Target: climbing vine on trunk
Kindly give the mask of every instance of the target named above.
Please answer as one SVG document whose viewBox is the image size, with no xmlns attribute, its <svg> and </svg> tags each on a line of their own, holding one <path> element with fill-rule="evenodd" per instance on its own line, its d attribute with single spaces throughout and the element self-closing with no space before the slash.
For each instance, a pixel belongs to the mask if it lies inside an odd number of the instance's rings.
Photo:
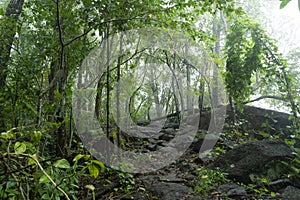
<svg viewBox="0 0 300 200">
<path fill-rule="evenodd" d="M 255 94 L 256 91 L 253 86 L 255 83 L 259 90 L 259 91 L 268 92 L 274 92 L 275 89 L 280 94 L 280 98 L 287 102 L 290 107 L 293 114 L 296 118 L 298 109 L 294 101 L 296 94 L 292 91 L 295 83 L 287 71 L 287 63 L 278 51 L 275 41 L 268 36 L 265 30 L 262 29 L 259 24 L 253 22 L 248 18 L 240 18 L 234 20 L 227 38 L 225 49 L 227 58 L 226 64 L 225 81 L 227 91 L 239 108 L 242 108 L 242 104 L 246 101 L 249 101 L 251 95 Z M 254 75 L 258 73 L 260 74 L 260 80 L 255 79 Z"/>
</svg>

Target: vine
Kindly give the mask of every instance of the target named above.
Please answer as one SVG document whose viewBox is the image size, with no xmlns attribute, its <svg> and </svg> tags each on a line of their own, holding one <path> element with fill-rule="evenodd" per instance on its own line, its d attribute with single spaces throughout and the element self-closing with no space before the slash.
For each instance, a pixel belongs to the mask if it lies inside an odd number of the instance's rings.
<svg viewBox="0 0 300 200">
<path fill-rule="evenodd" d="M 295 100 L 296 95 L 293 88 L 295 83 L 292 78 L 287 69 L 287 62 L 279 52 L 274 40 L 267 35 L 266 31 L 261 28 L 259 24 L 253 22 L 248 18 L 235 19 L 227 38 L 225 48 L 227 58 L 226 69 L 225 74 L 224 72 L 226 88 L 230 96 L 241 110 L 246 99 L 250 103 L 250 96 L 254 94 L 255 90 L 253 86 L 255 82 L 260 89 L 260 93 L 273 91 L 281 95 L 275 99 L 283 99 L 284 102 L 289 102 L 289 106 L 295 118 L 297 118 L 298 109 Z M 260 80 L 255 80 L 253 76 L 255 73 L 260 73 Z M 263 94 L 266 96 L 270 97 L 270 94 Z"/>
</svg>

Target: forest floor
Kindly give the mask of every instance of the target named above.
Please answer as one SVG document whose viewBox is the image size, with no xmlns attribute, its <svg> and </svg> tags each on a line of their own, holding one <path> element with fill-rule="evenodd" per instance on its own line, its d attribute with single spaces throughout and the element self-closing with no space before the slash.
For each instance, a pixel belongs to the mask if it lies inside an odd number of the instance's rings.
<svg viewBox="0 0 300 200">
<path fill-rule="evenodd" d="M 230 112 L 222 134 L 216 146 L 208 158 L 205 162 L 199 158 L 199 151 L 203 138 L 198 137 L 179 159 L 168 166 L 154 172 L 141 174 L 133 174 L 112 170 L 112 173 L 108 173 L 94 180 L 96 199 L 120 199 L 127 200 L 131 199 L 146 200 L 157 200 L 190 199 L 194 200 L 207 199 L 292 199 L 298 198 L 300 194 L 298 184 L 292 184 L 294 177 L 299 182 L 298 176 L 292 176 L 288 170 L 278 167 L 282 163 L 288 162 L 294 159 L 292 148 L 284 143 L 283 141 L 291 131 L 287 128 L 291 123 L 288 119 L 288 114 L 252 107 L 246 107 L 243 113 L 238 113 L 240 125 L 233 126 L 227 124 L 230 117 Z M 158 141 L 142 142 L 144 151 L 156 150 Z M 236 168 L 232 171 L 224 166 L 224 163 L 229 166 L 240 165 L 242 169 Z M 173 139 L 165 136 L 172 136 L 172 130 L 159 138 L 164 138 Z M 92 199 L 90 194 L 82 193 L 82 196 L 86 199 Z M 270 178 L 269 173 L 272 169 L 277 175 Z M 275 166 L 277 171 L 269 167 L 270 165 Z M 219 161 L 223 159 L 223 164 L 215 164 L 222 161 Z M 248 162 L 252 160 L 243 167 L 243 162 Z M 262 154 L 262 157 L 256 156 L 257 153 Z M 292 190 L 293 196 L 289 196 Z M 234 157 L 229 157 L 231 153 Z M 291 159 L 286 160 L 287 156 Z M 160 144 L 163 142 L 159 140 Z"/>
</svg>

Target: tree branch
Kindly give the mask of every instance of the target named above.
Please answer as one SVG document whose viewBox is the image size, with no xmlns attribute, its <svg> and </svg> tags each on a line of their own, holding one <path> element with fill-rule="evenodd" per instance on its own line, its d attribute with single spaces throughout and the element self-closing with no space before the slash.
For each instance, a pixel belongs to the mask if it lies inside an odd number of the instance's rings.
<svg viewBox="0 0 300 200">
<path fill-rule="evenodd" d="M 130 18 L 112 19 L 98 23 L 94 26 L 96 27 L 100 26 L 104 24 L 115 22 L 121 22 L 125 21 L 136 20 L 143 19 L 142 15 L 143 16 L 147 15 L 151 13 L 162 12 L 167 11 L 178 6 L 179 5 L 174 5 L 174 6 L 161 10 L 151 11 L 145 12 L 141 14 Z M 72 43 L 78 39 L 85 36 L 86 35 L 94 29 L 94 27 L 92 27 L 80 35 L 76 36 L 64 44 L 66 46 L 70 45 Z"/>
<path fill-rule="evenodd" d="M 282 101 L 287 102 L 289 101 L 285 98 L 279 96 L 267 95 L 263 95 L 265 96 L 261 96 L 255 99 L 248 101 L 242 102 L 242 104 L 246 104 L 251 103 L 264 99 L 273 99 Z"/>
<path fill-rule="evenodd" d="M 59 190 L 61 192 L 62 192 L 67 200 L 71 200 L 70 199 L 64 190 L 57 185 L 54 181 L 47 173 L 43 168 L 38 160 L 36 156 L 34 156 L 27 154 L 19 154 L 27 157 L 29 157 L 35 161 L 35 162 L 41 170 L 44 175 L 49 179 L 53 186 Z"/>
</svg>

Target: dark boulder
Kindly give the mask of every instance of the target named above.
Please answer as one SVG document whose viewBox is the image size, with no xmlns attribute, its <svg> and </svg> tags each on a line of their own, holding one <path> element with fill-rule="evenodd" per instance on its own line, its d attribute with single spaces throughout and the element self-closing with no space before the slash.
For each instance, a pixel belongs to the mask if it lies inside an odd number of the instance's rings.
<svg viewBox="0 0 300 200">
<path fill-rule="evenodd" d="M 222 185 L 218 187 L 217 191 L 223 194 L 225 194 L 225 196 L 232 197 L 237 197 L 246 196 L 247 194 L 246 189 L 238 185 L 234 184 L 227 183 L 227 184 Z"/>
<path fill-rule="evenodd" d="M 155 184 L 150 186 L 145 189 L 160 200 L 178 200 L 182 199 L 187 195 L 192 192 L 192 189 L 184 185 L 176 183 L 157 183 Z"/>
<path fill-rule="evenodd" d="M 286 160 L 289 158 L 293 158 L 292 150 L 284 142 L 280 141 L 273 141 L 264 140 L 260 141 L 243 144 L 227 152 L 221 157 L 213 163 L 208 166 L 214 168 L 218 167 L 227 173 L 229 178 L 233 178 L 240 182 L 247 183 L 251 182 L 249 175 L 254 174 L 263 174 L 267 171 L 266 166 L 270 166 L 270 163 L 274 163 Z"/>
</svg>

